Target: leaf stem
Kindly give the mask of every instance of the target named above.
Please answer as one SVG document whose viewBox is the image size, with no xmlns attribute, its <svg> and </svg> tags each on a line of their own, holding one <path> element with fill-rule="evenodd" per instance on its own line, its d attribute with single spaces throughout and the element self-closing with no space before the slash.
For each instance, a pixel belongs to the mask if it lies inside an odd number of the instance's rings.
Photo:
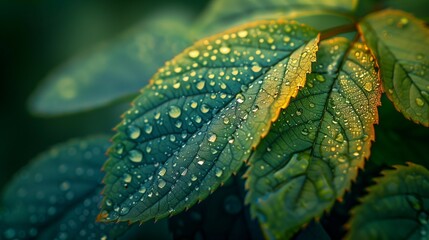
<svg viewBox="0 0 429 240">
<path fill-rule="evenodd" d="M 320 40 L 324 40 L 332 37 L 342 33 L 346 33 L 350 32 L 357 31 L 356 24 L 350 24 L 346 25 L 343 25 L 325 30 L 321 32 Z"/>
</svg>

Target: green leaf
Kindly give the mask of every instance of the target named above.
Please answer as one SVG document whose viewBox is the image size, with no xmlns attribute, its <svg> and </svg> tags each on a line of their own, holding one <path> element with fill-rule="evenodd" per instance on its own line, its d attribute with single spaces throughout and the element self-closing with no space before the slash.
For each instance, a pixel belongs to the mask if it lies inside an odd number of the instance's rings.
<svg viewBox="0 0 429 240">
<path fill-rule="evenodd" d="M 249 191 L 247 198 L 254 216 L 258 218 L 267 238 L 276 239 L 290 238 L 302 225 L 320 216 L 333 205 L 336 199 L 341 198 L 345 190 L 349 188 L 352 180 L 356 178 L 358 168 L 364 166 L 364 160 L 369 157 L 371 141 L 374 137 L 373 124 L 377 122 L 377 106 L 379 105 L 381 92 L 374 66 L 374 61 L 365 45 L 358 43 L 351 44 L 345 38 L 335 38 L 330 40 L 322 41 L 312 73 L 308 75 L 306 85 L 291 102 L 287 109 L 282 111 L 279 118 L 273 125 L 268 135 L 263 140 L 249 160 L 251 166 L 247 174 L 247 187 Z"/>
<path fill-rule="evenodd" d="M 369 194 L 362 199 L 362 204 L 351 211 L 353 215 L 349 223 L 350 231 L 346 239 L 427 239 L 429 232 L 428 216 L 429 212 L 429 198 L 428 194 L 429 190 L 429 171 L 425 168 L 421 166 L 413 164 L 406 166 L 397 166 L 395 170 L 389 170 L 384 172 L 384 176 L 377 179 L 376 184 L 369 188 Z"/>
<path fill-rule="evenodd" d="M 344 24 L 349 24 L 351 19 L 341 14 L 342 12 L 349 13 L 356 7 L 358 0 L 326 0 L 322 1 L 304 0 L 267 0 L 263 1 L 255 0 L 238 0 L 234 1 L 228 0 L 214 0 L 208 8 L 201 18 L 197 25 L 197 29 L 201 29 L 206 32 L 212 29 L 216 31 L 220 29 L 222 30 L 226 27 L 230 27 L 234 25 L 244 23 L 250 20 L 274 19 L 283 18 L 293 19 L 302 23 L 307 24 L 319 30 L 325 29 L 332 25 L 340 26 Z M 313 21 L 316 19 L 320 21 Z"/>
<path fill-rule="evenodd" d="M 244 161 L 248 159 L 252 149 L 256 147 L 261 137 L 267 134 L 271 124 L 278 116 L 280 109 L 287 106 L 291 97 L 296 96 L 299 87 L 303 86 L 317 50 L 318 36 L 317 32 L 311 28 L 296 23 L 279 20 L 254 22 L 228 31 L 200 41 L 169 62 L 153 77 L 152 83 L 143 90 L 141 96 L 134 101 L 133 106 L 125 115 L 116 135 L 105 166 L 106 173 L 104 195 L 100 220 L 105 221 L 146 221 L 152 218 L 156 219 L 177 213 L 203 199 L 229 178 L 231 174 L 237 172 Z"/>
<path fill-rule="evenodd" d="M 60 239 L 64 238 L 73 239 L 94 239 L 121 233 L 129 227 L 125 224 L 108 224 L 95 223 L 98 210 L 98 205 L 101 200 L 100 192 L 102 187 L 101 183 L 102 175 L 100 169 L 105 159 L 105 154 L 110 141 L 105 137 L 94 137 L 89 139 L 75 140 L 59 145 L 44 153 L 16 175 L 12 182 L 6 188 L 2 200 L 2 210 L 0 214 L 0 238 L 5 239 Z"/>
<path fill-rule="evenodd" d="M 74 59 L 50 74 L 34 93 L 29 101 L 30 109 L 36 114 L 51 116 L 74 113 L 107 105 L 122 98 L 136 97 L 140 89 L 148 83 L 151 76 L 168 60 L 180 52 L 191 43 L 191 37 L 189 33 L 187 17 L 183 14 L 168 12 L 166 13 L 158 13 L 127 32 L 117 40 L 102 45 L 90 52 Z"/>
<path fill-rule="evenodd" d="M 380 70 L 383 86 L 389 98 L 394 104 L 397 109 L 403 113 L 405 117 L 425 126 L 429 126 L 429 35 L 429 30 L 422 21 L 404 12 L 393 10 L 387 10 L 372 14 L 363 19 L 359 27 L 368 45 L 377 59 Z"/>
</svg>

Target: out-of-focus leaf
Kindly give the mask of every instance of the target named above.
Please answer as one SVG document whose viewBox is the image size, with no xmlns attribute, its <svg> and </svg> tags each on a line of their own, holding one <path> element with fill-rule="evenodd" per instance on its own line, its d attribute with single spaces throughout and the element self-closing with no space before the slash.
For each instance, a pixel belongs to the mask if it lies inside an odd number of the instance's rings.
<svg viewBox="0 0 429 240">
<path fill-rule="evenodd" d="M 191 36 L 188 28 L 189 22 L 186 15 L 173 12 L 157 13 L 129 31 L 117 40 L 107 43 L 92 51 L 76 58 L 53 72 L 38 88 L 34 93 L 29 102 L 31 111 L 36 114 L 50 116 L 73 113 L 103 106 L 126 97 L 136 96 L 139 90 L 146 85 L 151 77 L 163 64 L 181 51 L 191 43 Z"/>
<path fill-rule="evenodd" d="M 333 25 L 338 26 L 350 23 L 351 19 L 338 13 L 351 13 L 357 4 L 357 0 L 332 0 L 324 1 L 302 0 L 268 0 L 264 1 L 254 0 L 239 0 L 235 1 L 227 0 L 214 0 L 208 8 L 201 18 L 197 25 L 197 29 L 201 29 L 206 32 L 222 30 L 228 27 L 250 21 L 251 20 L 275 19 L 282 18 L 293 19 L 311 26 L 319 30 L 323 30 Z"/>
<path fill-rule="evenodd" d="M 383 0 L 385 1 L 381 1 L 384 7 L 389 8 L 398 9 L 411 13 L 415 16 L 421 18 L 422 18 L 426 21 L 429 21 L 428 8 L 429 10 L 429 1 L 421 0 L 415 0 L 411 1 L 407 0 Z"/>
<path fill-rule="evenodd" d="M 257 216 L 266 235 L 269 239 L 289 238 L 304 224 L 320 216 L 334 204 L 335 200 L 342 197 L 345 190 L 349 188 L 352 180 L 356 178 L 358 167 L 363 167 L 365 159 L 369 156 L 371 142 L 374 138 L 373 124 L 378 121 L 377 110 L 381 93 L 374 62 L 368 49 L 361 43 L 352 44 L 344 38 L 336 38 L 331 40 L 322 41 L 317 56 L 317 62 L 313 64 L 312 73 L 308 75 L 306 86 L 299 93 L 296 99 L 293 99 L 287 109 L 283 110 L 279 118 L 273 125 L 268 135 L 262 141 L 251 158 L 247 184 L 249 191 L 247 198 L 251 205 L 252 213 Z"/>
<path fill-rule="evenodd" d="M 2 210 L 0 214 L 0 221 L 1 239 L 97 239 L 114 237 L 128 229 L 127 224 L 104 224 L 95 222 L 101 197 L 100 192 L 102 188 L 101 182 L 102 176 L 100 169 L 105 159 L 105 153 L 110 141 L 105 137 L 94 137 L 88 139 L 76 140 L 56 146 L 36 159 L 28 166 L 19 173 L 7 187 L 2 197 Z"/>
<path fill-rule="evenodd" d="M 132 107 L 125 115 L 109 153 L 110 158 L 105 165 L 106 176 L 102 211 L 99 216 L 101 221 L 146 221 L 153 218 L 159 218 L 178 213 L 204 198 L 237 171 L 259 142 L 261 137 L 267 134 L 271 124 L 278 116 L 280 110 L 288 105 L 290 98 L 296 96 L 299 88 L 303 86 L 317 51 L 318 33 L 311 28 L 297 23 L 280 20 L 254 22 L 202 40 L 179 55 L 158 71 L 151 83 L 134 102 Z"/>
<path fill-rule="evenodd" d="M 429 171 L 425 168 L 419 165 L 409 164 L 409 166 L 397 166 L 395 170 L 389 170 L 384 172 L 384 176 L 377 179 L 376 184 L 368 189 L 369 194 L 362 199 L 362 204 L 353 209 L 352 216 L 349 225 L 350 231 L 346 239 L 393 239 L 427 239 L 429 232 L 429 204 Z"/>
<path fill-rule="evenodd" d="M 422 21 L 404 12 L 393 10 L 387 10 L 366 16 L 359 25 L 359 28 L 376 58 L 379 65 L 383 86 L 389 99 L 391 99 L 397 109 L 402 112 L 404 116 L 412 120 L 425 126 L 429 126 L 429 30 Z"/>
</svg>

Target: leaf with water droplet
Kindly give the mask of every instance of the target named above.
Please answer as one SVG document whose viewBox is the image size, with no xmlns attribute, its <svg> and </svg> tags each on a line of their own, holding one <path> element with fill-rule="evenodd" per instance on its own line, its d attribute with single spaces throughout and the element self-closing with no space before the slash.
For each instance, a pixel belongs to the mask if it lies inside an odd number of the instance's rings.
<svg viewBox="0 0 429 240">
<path fill-rule="evenodd" d="M 408 166 L 396 166 L 394 170 L 387 170 L 383 172 L 383 176 L 376 179 L 376 184 L 367 189 L 368 194 L 361 199 L 361 204 L 356 207 L 352 211 L 352 216 L 348 224 L 349 232 L 346 238 L 351 240 L 358 239 L 427 239 L 429 232 L 428 216 L 429 210 L 427 203 L 429 200 L 429 171 L 420 165 L 409 163 Z"/>
<path fill-rule="evenodd" d="M 0 239 L 59 239 L 63 238 L 76 239 L 99 239 L 105 236 L 113 237 L 118 236 L 128 229 L 127 224 L 103 224 L 95 222 L 98 212 L 98 207 L 102 198 L 100 194 L 102 187 L 101 181 L 102 175 L 100 169 L 105 159 L 105 152 L 110 144 L 107 137 L 102 136 L 76 140 L 59 145 L 42 154 L 16 175 L 12 182 L 7 185 L 2 198 L 2 209 L 0 213 Z"/>
<path fill-rule="evenodd" d="M 142 90 L 142 94 L 133 103 L 132 109 L 125 114 L 123 121 L 118 127 L 118 133 L 113 140 L 114 144 L 104 167 L 106 172 L 104 196 L 113 201 L 113 206 L 103 203 L 101 208 L 109 214 L 99 216 L 101 221 L 146 221 L 153 218 L 157 219 L 178 213 L 204 198 L 237 171 L 260 141 L 261 137 L 267 134 L 271 124 L 278 116 L 280 110 L 288 105 L 290 98 L 296 96 L 299 88 L 303 86 L 317 50 L 318 34 L 313 29 L 301 24 L 281 20 L 277 21 L 261 21 L 250 23 L 200 41 L 167 63 L 153 78 L 151 84 Z M 136 140 L 127 130 L 129 125 L 141 127 L 151 125 L 153 129 L 149 132 L 143 132 Z M 143 153 L 142 162 L 130 161 L 129 157 L 133 150 Z M 132 180 L 125 188 L 121 179 L 124 173 L 132 174 Z M 131 210 L 124 215 L 112 206 L 126 207 Z M 126 147 L 120 154 L 114 150 L 118 143 Z M 273 44 L 261 43 L 257 39 L 273 39 Z M 143 185 L 147 189 L 143 194 L 138 191 Z M 285 35 L 291 38 L 287 43 L 282 40 Z M 182 84 L 177 88 L 171 87 L 178 82 Z M 173 134 L 175 141 L 167 141 Z M 152 147 L 150 152 L 144 151 L 148 146 Z M 176 121 L 184 123 L 177 128 Z M 237 33 L 247 31 L 246 35 Z M 182 71 L 173 71 L 179 67 Z M 275 51 L 269 46 L 275 46 Z"/>
<path fill-rule="evenodd" d="M 371 55 L 362 43 L 350 43 L 346 38 L 334 38 L 320 43 L 317 59 L 312 68 L 312 73 L 308 75 L 306 85 L 291 102 L 287 109 L 283 110 L 267 136 L 263 140 L 249 160 L 251 166 L 246 174 L 248 178 L 246 186 L 249 190 L 246 201 L 251 204 L 252 214 L 258 218 L 267 237 L 275 239 L 283 239 L 291 237 L 301 227 L 312 219 L 320 216 L 333 205 L 336 199 L 341 198 L 357 174 L 358 167 L 362 167 L 365 159 L 369 156 L 370 144 L 374 138 L 373 125 L 378 120 L 377 109 L 380 99 L 381 92 Z M 370 81 L 373 87 L 370 92 L 363 86 Z M 318 81 L 323 76 L 324 82 Z M 310 102 L 315 104 L 310 108 Z"/>
<path fill-rule="evenodd" d="M 382 83 L 387 95 L 391 100 L 395 106 L 405 117 L 425 126 L 429 126 L 429 30 L 424 22 L 407 13 L 396 10 L 387 10 L 372 14 L 363 19 L 359 26 L 360 31 L 363 35 L 367 43 L 377 60 L 379 66 Z"/>
<path fill-rule="evenodd" d="M 186 14 L 175 10 L 155 13 L 117 39 L 107 44 L 102 45 L 88 53 L 73 60 L 52 72 L 33 94 L 29 102 L 31 111 L 38 115 L 54 116 L 79 112 L 104 106 L 122 100 L 127 100 L 138 95 L 138 91 L 147 84 L 150 78 L 163 63 L 181 51 L 192 42 L 192 36 L 189 32 L 189 20 Z"/>
</svg>

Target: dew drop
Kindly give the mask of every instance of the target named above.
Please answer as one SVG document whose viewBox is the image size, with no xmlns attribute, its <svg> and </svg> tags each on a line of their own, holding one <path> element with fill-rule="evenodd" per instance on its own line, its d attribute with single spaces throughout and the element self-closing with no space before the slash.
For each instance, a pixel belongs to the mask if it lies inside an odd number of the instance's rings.
<svg viewBox="0 0 429 240">
<path fill-rule="evenodd" d="M 194 101 L 192 101 L 190 105 L 191 108 L 195 109 L 198 105 L 198 103 Z"/>
<path fill-rule="evenodd" d="M 373 84 L 370 82 L 366 82 L 364 85 L 364 89 L 369 92 L 372 91 L 373 87 Z"/>
<path fill-rule="evenodd" d="M 230 53 L 231 49 L 230 48 L 226 46 L 222 46 L 221 48 L 220 46 L 219 52 L 222 54 L 226 54 Z"/>
<path fill-rule="evenodd" d="M 408 18 L 404 17 L 403 17 L 398 21 L 397 26 L 400 28 L 402 28 L 408 25 L 409 21 Z"/>
<path fill-rule="evenodd" d="M 146 191 L 147 190 L 145 186 L 143 186 L 139 189 L 139 193 L 140 193 L 144 194 Z"/>
<path fill-rule="evenodd" d="M 196 115 L 195 118 L 195 122 L 197 123 L 201 123 L 202 119 L 199 115 Z"/>
<path fill-rule="evenodd" d="M 221 177 L 223 173 L 223 170 L 221 168 L 217 168 L 216 167 L 215 172 L 216 177 Z"/>
<path fill-rule="evenodd" d="M 254 105 L 256 106 L 253 106 L 252 111 L 253 112 L 255 113 L 256 112 L 259 110 L 259 106 L 258 105 Z"/>
<path fill-rule="evenodd" d="M 209 136 L 208 141 L 214 143 L 215 142 L 217 138 L 216 134 L 212 133 L 210 133 Z"/>
<path fill-rule="evenodd" d="M 201 53 L 197 50 L 191 50 L 191 52 L 190 50 L 188 54 L 189 56 L 189 57 L 193 58 L 197 58 L 200 54 Z"/>
<path fill-rule="evenodd" d="M 420 98 L 416 98 L 415 101 L 417 105 L 421 107 L 424 106 L 424 101 Z"/>
<path fill-rule="evenodd" d="M 225 117 L 223 119 L 224 124 L 227 124 L 225 125 L 229 124 L 230 121 L 229 118 Z"/>
<path fill-rule="evenodd" d="M 180 88 L 180 84 L 181 86 L 180 82 L 178 82 L 174 84 L 173 87 L 175 89 L 176 89 Z"/>
<path fill-rule="evenodd" d="M 139 137 L 141 133 L 141 132 L 140 128 L 139 128 L 135 126 L 132 125 L 128 127 L 128 135 L 131 139 L 135 139 L 139 138 Z"/>
<path fill-rule="evenodd" d="M 305 129 L 302 129 L 301 134 L 305 136 L 307 136 L 309 134 L 309 130 L 307 128 L 303 128 Z"/>
<path fill-rule="evenodd" d="M 146 152 L 149 153 L 152 151 L 152 148 L 149 146 L 146 147 Z"/>
<path fill-rule="evenodd" d="M 204 104 L 202 104 L 200 108 L 200 110 L 202 113 L 206 113 L 210 111 L 208 110 L 210 110 L 208 106 Z"/>
<path fill-rule="evenodd" d="M 205 84 L 205 82 L 203 81 L 199 81 L 201 82 L 198 82 L 196 86 L 198 90 L 202 90 L 204 88 Z"/>
<path fill-rule="evenodd" d="M 153 129 L 151 125 L 148 124 L 144 126 L 144 129 L 145 133 L 150 134 L 151 134 L 151 133 Z"/>
<path fill-rule="evenodd" d="M 127 207 L 123 207 L 120 212 L 121 215 L 124 215 L 128 213 L 130 209 Z"/>
<path fill-rule="evenodd" d="M 175 73 L 180 73 L 182 70 L 182 68 L 180 67 L 176 67 L 174 70 Z"/>
<path fill-rule="evenodd" d="M 160 175 L 158 176 L 164 176 L 166 172 L 166 168 L 161 168 L 158 174 Z"/>
<path fill-rule="evenodd" d="M 237 34 L 240 38 L 244 38 L 248 36 L 248 32 L 245 30 L 241 30 L 243 31 L 239 31 Z"/>
<path fill-rule="evenodd" d="M 291 40 L 289 36 L 285 36 L 283 39 L 283 41 L 287 43 Z"/>
<path fill-rule="evenodd" d="M 123 175 L 123 181 L 126 183 L 130 183 L 132 180 L 132 176 L 130 174 L 126 173 Z"/>
<path fill-rule="evenodd" d="M 203 160 L 201 160 L 197 162 L 199 165 L 203 165 L 205 161 Z"/>
<path fill-rule="evenodd" d="M 239 94 L 236 95 L 236 101 L 241 104 L 242 103 L 244 102 L 244 96 L 243 95 L 239 93 Z"/>
<path fill-rule="evenodd" d="M 115 148 L 117 154 L 121 155 L 123 153 L 124 149 L 124 145 L 122 143 L 118 143 Z"/>
<path fill-rule="evenodd" d="M 198 178 L 194 175 L 191 176 L 191 181 L 196 181 Z"/>
<path fill-rule="evenodd" d="M 262 69 L 262 67 L 258 65 L 253 65 L 251 68 L 252 71 L 256 73 L 260 72 Z"/>
<path fill-rule="evenodd" d="M 138 150 L 134 150 L 136 149 L 129 151 L 129 160 L 133 162 L 137 163 L 141 162 L 143 157 L 142 153 Z"/>
<path fill-rule="evenodd" d="M 164 186 L 165 188 L 166 183 L 167 182 L 162 179 L 160 179 L 158 183 L 158 187 L 162 189 Z"/>
<path fill-rule="evenodd" d="M 344 143 L 344 138 L 342 134 L 340 133 L 339 132 L 335 139 L 337 141 L 342 143 L 343 141 Z"/>
<path fill-rule="evenodd" d="M 181 113 L 181 111 L 179 107 L 175 106 L 170 106 L 169 112 L 168 113 L 171 118 L 176 118 L 180 117 Z"/>
<path fill-rule="evenodd" d="M 325 81 L 325 77 L 323 75 L 319 74 L 316 76 L 316 80 L 318 80 L 320 82 L 324 82 Z"/>
</svg>

